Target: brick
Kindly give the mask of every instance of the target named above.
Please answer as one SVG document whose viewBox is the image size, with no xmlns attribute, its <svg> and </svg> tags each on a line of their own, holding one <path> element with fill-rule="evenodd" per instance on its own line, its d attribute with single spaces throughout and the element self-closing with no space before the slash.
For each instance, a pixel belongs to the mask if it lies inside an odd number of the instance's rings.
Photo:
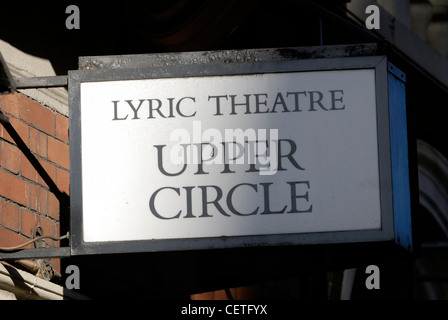
<svg viewBox="0 0 448 320">
<path fill-rule="evenodd" d="M 60 114 L 56 114 L 55 119 L 56 123 L 55 124 L 56 133 L 56 137 L 68 143 L 69 141 L 69 122 L 68 118 Z"/>
<path fill-rule="evenodd" d="M 21 179 L 17 176 L 0 169 L 0 195 L 22 205 L 28 206 L 29 202 L 29 183 Z"/>
<path fill-rule="evenodd" d="M 13 93 L 15 94 L 1 95 L 0 98 L 0 110 L 5 113 L 16 117 L 19 118 L 18 93 Z"/>
<path fill-rule="evenodd" d="M 34 230 L 39 224 L 39 218 L 36 214 L 29 210 L 25 208 L 20 208 L 21 221 L 21 225 L 20 229 L 21 233 L 29 237 L 33 237 Z"/>
<path fill-rule="evenodd" d="M 3 141 L 0 141 L 0 166 L 14 173 L 19 173 L 20 163 L 21 151 L 15 146 Z"/>
<path fill-rule="evenodd" d="M 29 161 L 23 154 L 20 159 L 20 172 L 22 176 L 32 181 L 37 182 L 38 182 L 38 174 L 36 170 Z"/>
<path fill-rule="evenodd" d="M 54 258 L 56 259 L 50 259 L 50 263 L 52 264 L 54 270 L 58 272 L 59 273 L 61 273 L 61 259 L 60 259 Z M 58 247 L 59 247 L 59 245 L 55 246 Z"/>
<path fill-rule="evenodd" d="M 20 172 L 22 175 L 24 177 L 45 187 L 49 187 L 45 182 L 41 175 L 25 156 L 22 156 L 20 163 Z M 56 169 L 55 165 L 45 160 L 37 159 L 46 172 L 50 177 L 52 181 L 56 184 Z"/>
<path fill-rule="evenodd" d="M 39 215 L 25 208 L 21 208 L 21 233 L 29 237 L 33 237 L 35 229 L 39 226 L 42 230 L 42 235 L 49 236 L 59 236 L 59 223 L 48 218 Z M 59 246 L 57 241 L 54 241 L 50 239 L 45 239 L 45 242 L 49 245 L 53 247 Z"/>
<path fill-rule="evenodd" d="M 54 116 L 54 112 L 50 110 L 29 98 L 23 95 L 19 95 L 19 102 L 20 118 L 24 121 L 32 125 L 37 128 L 50 134 L 50 135 L 54 135 L 55 131 L 54 129 L 55 125 Z"/>
<path fill-rule="evenodd" d="M 11 247 L 23 244 L 24 243 L 29 240 L 21 235 L 13 231 L 3 228 L 0 227 L 0 247 Z M 33 248 L 33 244 L 30 244 L 24 247 L 21 247 L 21 249 L 28 249 Z"/>
<path fill-rule="evenodd" d="M 58 228 L 57 229 L 56 223 L 49 219 L 44 217 L 40 217 L 40 225 L 42 229 L 43 235 L 56 236 L 57 236 L 57 232 Z M 51 241 L 53 240 L 49 240 L 47 241 Z M 55 244 L 51 245 L 54 246 L 54 245 Z"/>
<path fill-rule="evenodd" d="M 63 142 L 54 138 L 49 136 L 48 139 L 48 158 L 50 161 L 55 163 L 61 166 L 66 169 L 69 169 L 69 146 Z"/>
<path fill-rule="evenodd" d="M 10 117 L 10 121 L 11 125 L 23 141 L 24 143 L 28 145 L 29 137 L 29 129 L 28 131 L 29 126 L 25 123 L 19 120 Z M 0 125 L 0 138 L 2 138 L 10 142 L 15 144 L 15 142 L 11 137 L 3 125 Z"/>
<path fill-rule="evenodd" d="M 229 298 L 225 290 L 218 290 L 214 292 L 214 300 L 229 300 Z M 233 293 L 234 295 L 234 291 L 233 289 L 229 289 L 232 295 Z"/>
<path fill-rule="evenodd" d="M 68 196 L 70 193 L 70 173 L 67 171 L 63 169 L 57 168 L 57 185 L 59 189 L 61 192 L 65 192 Z"/>
<path fill-rule="evenodd" d="M 30 184 L 29 189 L 29 197 L 30 201 L 29 208 L 46 215 L 48 212 L 48 191 L 40 186 L 36 185 Z"/>
<path fill-rule="evenodd" d="M 32 152 L 44 158 L 47 158 L 47 135 L 44 133 L 38 130 L 31 127 L 29 129 L 29 147 Z"/>
<path fill-rule="evenodd" d="M 235 288 L 235 295 L 238 299 L 239 300 L 259 300 L 263 298 L 262 294 L 263 290 L 264 289 L 260 286 L 246 286 L 248 287 L 243 287 Z"/>
<path fill-rule="evenodd" d="M 12 203 L 5 201 L 1 201 L 1 213 L 2 211 L 1 220 L 1 225 L 4 227 L 18 232 L 20 228 L 19 227 L 19 207 L 16 205 Z"/>
<path fill-rule="evenodd" d="M 41 164 L 45 171 L 50 177 L 52 181 L 56 184 L 56 166 L 51 163 L 47 161 L 40 159 L 39 158 L 39 163 Z M 37 179 L 37 181 L 40 185 L 48 187 L 44 180 L 41 176 L 42 175 L 38 174 Z"/>
<path fill-rule="evenodd" d="M 215 294 L 215 292 L 213 291 L 209 292 L 201 293 L 197 294 L 193 294 L 191 297 L 192 300 L 214 300 Z"/>
<path fill-rule="evenodd" d="M 47 218 L 40 216 L 36 216 L 37 223 L 34 225 L 33 230 L 37 227 L 41 228 L 42 235 L 49 236 L 54 236 L 52 237 L 58 236 L 59 228 L 59 224 Z M 45 242 L 48 246 L 53 247 L 57 247 L 58 245 L 58 241 L 56 241 L 49 239 L 44 239 Z"/>
<path fill-rule="evenodd" d="M 29 129 L 29 147 L 32 153 L 33 152 L 34 154 L 38 154 L 39 144 L 39 132 L 38 130 L 31 127 Z"/>
<path fill-rule="evenodd" d="M 50 191 L 49 195 L 48 204 L 48 216 L 54 219 L 59 220 L 60 220 L 60 203 L 56 196 L 52 193 Z"/>
</svg>

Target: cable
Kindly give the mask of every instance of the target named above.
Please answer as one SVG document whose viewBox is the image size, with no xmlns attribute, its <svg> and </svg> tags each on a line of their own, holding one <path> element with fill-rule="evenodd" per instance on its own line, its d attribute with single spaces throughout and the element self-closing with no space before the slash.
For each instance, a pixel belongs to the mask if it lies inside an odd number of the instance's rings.
<svg viewBox="0 0 448 320">
<path fill-rule="evenodd" d="M 17 250 L 34 242 L 44 239 L 50 239 L 55 241 L 59 241 L 64 239 L 68 239 L 69 237 L 69 233 L 66 233 L 68 234 L 59 237 L 47 236 L 40 236 L 32 239 L 22 244 L 16 246 L 10 247 L 0 247 L 0 251 L 13 251 Z"/>
</svg>

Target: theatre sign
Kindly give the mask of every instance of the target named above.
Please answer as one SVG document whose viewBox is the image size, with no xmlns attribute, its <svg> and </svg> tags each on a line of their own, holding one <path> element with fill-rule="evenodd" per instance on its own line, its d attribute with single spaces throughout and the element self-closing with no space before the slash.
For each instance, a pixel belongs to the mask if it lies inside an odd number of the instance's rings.
<svg viewBox="0 0 448 320">
<path fill-rule="evenodd" d="M 70 104 L 71 190 L 71 232 L 72 254 L 188 250 L 259 246 L 395 241 L 408 249 L 412 247 L 410 227 L 410 194 L 407 157 L 406 115 L 403 83 L 384 56 L 364 56 L 311 59 L 256 59 L 244 62 L 159 65 L 145 68 L 141 66 L 72 71 L 69 75 Z"/>
</svg>

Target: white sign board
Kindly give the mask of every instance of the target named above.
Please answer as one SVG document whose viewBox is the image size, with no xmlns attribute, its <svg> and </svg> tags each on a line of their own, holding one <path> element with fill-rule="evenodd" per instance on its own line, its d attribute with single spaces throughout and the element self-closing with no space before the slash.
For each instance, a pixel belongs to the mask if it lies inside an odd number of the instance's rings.
<svg viewBox="0 0 448 320">
<path fill-rule="evenodd" d="M 207 239 L 216 241 L 202 247 L 226 247 L 218 242 L 235 237 L 247 244 L 253 239 L 262 244 L 259 236 L 293 235 L 298 243 L 317 242 L 320 235 L 347 232 L 353 236 L 363 232 L 383 230 L 391 222 L 383 220 L 381 190 L 378 120 L 378 70 L 372 67 L 341 70 L 290 70 L 279 72 L 174 77 L 77 81 L 79 93 L 79 125 L 81 186 L 79 196 L 83 200 L 79 207 L 81 224 L 82 245 L 142 241 L 147 244 L 161 240 L 176 240 L 182 249 L 189 248 L 188 240 Z"/>
</svg>

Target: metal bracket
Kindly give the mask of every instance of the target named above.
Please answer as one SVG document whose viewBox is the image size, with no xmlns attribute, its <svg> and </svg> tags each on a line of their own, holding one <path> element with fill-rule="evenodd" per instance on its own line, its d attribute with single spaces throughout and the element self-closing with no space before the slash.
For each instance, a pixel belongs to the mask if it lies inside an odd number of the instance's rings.
<svg viewBox="0 0 448 320">
<path fill-rule="evenodd" d="M 392 63 L 388 62 L 388 71 L 395 75 L 395 77 L 396 77 L 401 80 L 401 81 L 406 82 L 406 74 L 404 73 L 395 66 Z"/>
<path fill-rule="evenodd" d="M 27 249 L 19 250 L 12 252 L 0 252 L 0 261 L 16 260 L 25 259 L 35 259 L 46 258 L 50 259 L 55 258 L 67 258 L 71 256 L 71 251 L 70 247 L 60 247 L 58 248 L 43 248 Z"/>
<path fill-rule="evenodd" d="M 15 78 L 16 89 L 27 89 L 44 88 L 59 87 L 63 87 L 68 85 L 68 76 L 64 75 L 65 76 L 53 76 L 41 77 L 19 78 Z"/>
<path fill-rule="evenodd" d="M 0 114 L 0 123 L 10 123 L 9 118 L 3 114 L 1 112 Z"/>
</svg>

